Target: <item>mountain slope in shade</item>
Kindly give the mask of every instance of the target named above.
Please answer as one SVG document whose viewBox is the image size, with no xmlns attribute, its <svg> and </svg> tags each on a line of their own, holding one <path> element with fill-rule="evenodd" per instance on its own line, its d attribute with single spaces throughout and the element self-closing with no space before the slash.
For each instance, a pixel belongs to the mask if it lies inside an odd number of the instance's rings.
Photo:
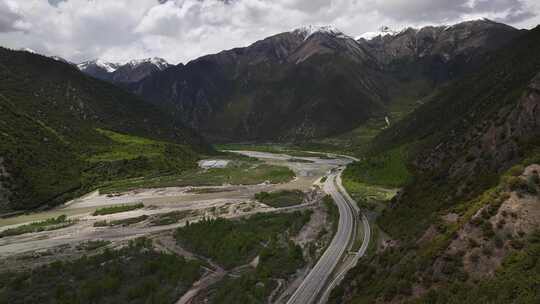
<svg viewBox="0 0 540 304">
<path fill-rule="evenodd" d="M 132 90 L 147 100 L 170 110 L 189 125 L 199 130 L 213 140 L 240 140 L 309 138 L 348 129 L 354 121 L 366 119 L 372 112 L 383 111 L 384 80 L 376 68 L 376 63 L 358 44 L 355 40 L 336 31 L 321 30 L 308 32 L 301 29 L 296 31 L 279 34 L 257 42 L 246 48 L 238 48 L 212 55 L 204 56 L 185 65 L 180 65 L 152 75 L 133 86 Z"/>
<path fill-rule="evenodd" d="M 382 36 L 369 41 L 362 39 L 358 41 L 332 28 L 326 27 L 319 28 L 309 27 L 273 36 L 255 43 L 245 48 L 238 48 L 203 57 L 152 75 L 128 87 L 146 100 L 172 112 L 184 122 L 215 141 L 259 140 L 299 140 L 336 134 L 352 129 L 373 116 L 384 116 L 393 100 L 401 98 L 402 91 L 419 91 L 414 98 L 418 99 L 441 83 L 462 75 L 484 60 L 484 54 L 499 47 L 522 33 L 516 29 L 487 20 L 457 24 L 446 29 L 429 27 L 418 30 L 411 29 L 395 35 Z M 407 89 L 418 82 L 424 83 L 422 90 Z"/>
<path fill-rule="evenodd" d="M 95 78 L 118 84 L 130 83 L 139 81 L 155 72 L 162 71 L 171 66 L 164 59 L 158 58 L 146 58 L 148 59 L 133 60 L 125 64 L 121 64 L 108 62 L 99 59 L 85 62 L 78 64 L 77 67 L 86 74 Z"/>
<path fill-rule="evenodd" d="M 135 174 L 140 170 L 154 170 L 154 160 L 143 156 L 135 159 L 120 159 L 115 156 L 113 161 L 90 162 L 86 161 L 97 153 L 105 153 L 116 145 L 99 130 L 108 130 L 123 134 L 142 137 L 166 143 L 166 151 L 175 152 L 170 162 L 180 166 L 194 166 L 198 151 L 204 151 L 208 148 L 197 134 L 157 108 L 143 101 L 138 97 L 112 85 L 86 76 L 73 66 L 50 58 L 26 52 L 12 51 L 0 47 L 0 210 L 24 209 L 57 204 L 77 191 L 103 180 Z"/>
</svg>

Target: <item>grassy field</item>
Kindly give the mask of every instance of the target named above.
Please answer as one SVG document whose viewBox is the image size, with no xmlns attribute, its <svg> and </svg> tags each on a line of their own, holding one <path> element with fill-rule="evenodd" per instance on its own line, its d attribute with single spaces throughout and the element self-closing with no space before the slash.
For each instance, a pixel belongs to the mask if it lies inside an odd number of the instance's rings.
<svg viewBox="0 0 540 304">
<path fill-rule="evenodd" d="M 347 154 L 358 156 L 369 145 L 370 141 L 386 127 L 386 123 L 383 118 L 372 118 L 367 121 L 356 128 L 343 134 L 322 139 L 317 139 L 310 145 L 315 146 L 319 143 L 321 149 L 324 149 L 338 153 Z"/>
<path fill-rule="evenodd" d="M 42 266 L 31 271 L 18 273 L 8 272 L 0 273 L 0 304 L 37 303 L 78 303 L 82 304 L 99 303 L 109 304 L 116 303 L 132 303 L 136 304 L 153 303 L 174 303 L 201 275 L 201 265 L 198 261 L 188 260 L 176 255 L 162 253 L 154 251 L 150 241 L 146 239 L 137 239 L 121 250 L 106 250 L 102 253 L 68 262 L 58 261 L 48 265 Z M 105 245 L 101 243 L 96 245 Z"/>
<path fill-rule="evenodd" d="M 294 235 L 298 233 L 303 226 L 311 218 L 311 213 L 307 212 L 296 212 L 292 213 L 267 215 L 261 214 L 252 216 L 248 218 L 236 220 L 229 220 L 220 218 L 213 220 L 205 220 L 179 228 L 175 235 L 178 242 L 183 246 L 197 253 L 210 258 L 226 268 L 231 268 L 248 263 L 254 258 L 261 253 L 268 243 L 276 240 L 285 235 Z"/>
<path fill-rule="evenodd" d="M 138 178 L 119 180 L 112 182 L 102 184 L 99 190 L 103 193 L 126 191 L 131 189 L 142 188 L 175 187 L 190 186 L 220 186 L 225 184 L 238 185 L 249 185 L 262 183 L 267 181 L 271 183 L 282 183 L 287 182 L 293 179 L 295 175 L 293 171 L 286 167 L 265 164 L 254 161 L 234 160 L 226 168 L 214 168 L 206 170 L 200 169 L 196 169 L 188 170 L 180 174 L 157 176 L 149 176 Z"/>
<path fill-rule="evenodd" d="M 359 207 L 374 211 L 380 212 L 385 205 L 384 203 L 389 201 L 397 192 L 397 188 L 388 188 L 359 182 L 349 179 L 343 178 L 343 185 L 352 198 L 358 203 Z"/>
<path fill-rule="evenodd" d="M 406 165 L 407 157 L 408 155 L 405 147 L 401 147 L 383 153 L 379 155 L 368 157 L 364 160 L 352 164 L 348 166 L 344 173 L 344 178 L 355 181 L 375 185 L 390 187 L 398 187 L 402 186 L 410 180 L 411 175 Z"/>
<path fill-rule="evenodd" d="M 135 178 L 143 176 L 156 176 L 176 174 L 181 174 L 185 172 L 196 168 L 196 162 L 199 156 L 186 146 L 153 140 L 145 138 L 123 134 L 101 129 L 96 130 L 108 140 L 108 145 L 99 146 L 90 154 L 85 159 L 88 164 L 88 168 L 83 175 L 83 188 L 91 188 L 104 183 L 112 183 L 129 178 Z"/>
<path fill-rule="evenodd" d="M 302 191 L 298 190 L 280 190 L 282 191 L 270 192 L 262 192 L 255 194 L 255 199 L 269 206 L 276 208 L 280 208 L 298 205 L 302 203 L 305 195 Z"/>
<path fill-rule="evenodd" d="M 134 159 L 140 157 L 146 157 L 153 158 L 160 157 L 164 152 L 166 148 L 171 143 L 167 143 L 129 135 L 123 134 L 102 129 L 97 129 L 98 132 L 112 141 L 105 151 L 89 156 L 88 160 L 92 162 Z"/>
<path fill-rule="evenodd" d="M 138 209 L 144 208 L 144 204 L 142 203 L 137 203 L 139 204 L 122 205 L 103 208 L 98 209 L 94 211 L 93 216 L 105 215 L 124 212 L 130 211 Z"/>
<path fill-rule="evenodd" d="M 51 218 L 43 221 L 37 222 L 32 223 L 16 227 L 17 228 L 11 228 L 0 232 L 0 238 L 8 236 L 20 235 L 21 234 L 38 232 L 55 230 L 67 227 L 73 224 L 74 222 L 67 219 L 66 215 L 62 215 L 56 218 Z"/>
</svg>

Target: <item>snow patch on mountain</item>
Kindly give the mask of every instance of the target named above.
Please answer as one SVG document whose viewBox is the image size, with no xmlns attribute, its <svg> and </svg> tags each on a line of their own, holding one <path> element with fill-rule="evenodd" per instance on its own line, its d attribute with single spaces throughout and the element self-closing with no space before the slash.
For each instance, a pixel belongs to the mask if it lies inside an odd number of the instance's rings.
<svg viewBox="0 0 540 304">
<path fill-rule="evenodd" d="M 119 64 L 109 62 L 100 59 L 89 61 L 87 61 L 76 65 L 81 70 L 85 70 L 90 66 L 95 65 L 103 69 L 109 73 L 112 73 L 117 70 L 120 66 Z"/>
<path fill-rule="evenodd" d="M 363 39 L 367 40 L 371 40 L 377 37 L 382 37 L 390 35 L 390 36 L 394 36 L 404 31 L 395 31 L 391 29 L 387 26 L 383 26 L 377 31 L 371 32 L 367 32 L 357 37 L 356 40 Z"/>
<path fill-rule="evenodd" d="M 152 58 L 138 59 L 130 61 L 126 64 L 132 67 L 136 67 L 142 64 L 148 63 L 152 64 L 158 68 L 159 70 L 163 70 L 170 66 L 170 64 L 165 60 L 161 58 L 155 57 Z"/>
<path fill-rule="evenodd" d="M 293 32 L 298 34 L 304 37 L 304 40 L 306 40 L 313 35 L 317 33 L 321 33 L 331 35 L 337 38 L 350 38 L 350 37 L 346 35 L 338 29 L 334 27 L 330 26 L 317 26 L 309 25 L 297 29 L 293 31 Z"/>
<path fill-rule="evenodd" d="M 28 48 L 22 48 L 18 50 L 28 52 L 34 54 L 38 54 L 38 52 L 32 49 Z"/>
</svg>

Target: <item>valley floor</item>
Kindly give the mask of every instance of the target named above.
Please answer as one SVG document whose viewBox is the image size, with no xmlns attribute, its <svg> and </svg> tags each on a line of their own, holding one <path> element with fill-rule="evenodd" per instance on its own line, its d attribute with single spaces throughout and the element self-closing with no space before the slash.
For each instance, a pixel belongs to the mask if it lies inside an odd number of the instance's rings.
<svg viewBox="0 0 540 304">
<path fill-rule="evenodd" d="M 291 243 L 303 250 L 304 262 L 290 266 L 286 275 L 273 274 L 268 282 L 273 286 L 268 296 L 278 302 L 285 301 L 301 282 L 308 269 L 315 263 L 330 240 L 333 233 L 326 208 L 322 201 L 323 193 L 318 181 L 332 170 L 349 162 L 347 158 L 293 157 L 286 155 L 258 152 L 240 151 L 239 153 L 258 159 L 269 165 L 289 167 L 297 176 L 291 181 L 277 184 L 265 183 L 253 185 L 230 185 L 195 187 L 176 187 L 137 189 L 115 193 L 101 194 L 97 191 L 69 202 L 53 210 L 29 214 L 0 220 L 0 265 L 4 271 L 27 271 L 58 260 L 76 260 L 88 254 L 93 255 L 101 253 L 104 248 L 114 250 L 125 247 L 129 242 L 142 237 L 150 239 L 158 251 L 176 254 L 191 259 L 203 260 L 204 275 L 179 299 L 178 303 L 193 303 L 204 302 L 209 296 L 218 297 L 221 284 L 229 284 L 232 279 L 260 275 L 257 265 L 260 257 L 245 265 L 239 265 L 235 268 L 225 268 L 208 258 L 192 252 L 193 248 L 185 248 L 175 241 L 173 231 L 215 218 L 230 219 L 239 219 L 258 214 L 287 214 L 293 212 L 310 212 L 309 220 L 303 224 Z M 262 192 L 286 191 L 299 190 L 305 193 L 303 203 L 275 209 L 254 199 L 255 194 Z M 51 218 L 59 218 L 62 223 L 60 227 L 42 229 L 32 233 L 10 233 L 25 228 L 31 224 Z M 295 267 L 301 267 L 297 273 Z M 208 288 L 215 285 L 217 289 Z M 62 214 L 67 216 L 64 221 Z"/>
</svg>

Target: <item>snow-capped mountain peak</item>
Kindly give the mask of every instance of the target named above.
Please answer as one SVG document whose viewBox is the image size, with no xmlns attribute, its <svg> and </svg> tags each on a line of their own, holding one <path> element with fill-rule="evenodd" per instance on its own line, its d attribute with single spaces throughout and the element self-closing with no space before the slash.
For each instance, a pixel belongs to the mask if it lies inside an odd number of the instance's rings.
<svg viewBox="0 0 540 304">
<path fill-rule="evenodd" d="M 22 48 L 18 50 L 28 52 L 34 54 L 38 54 L 38 52 L 32 49 L 28 48 Z"/>
<path fill-rule="evenodd" d="M 164 70 L 166 68 L 170 66 L 170 64 L 165 60 L 161 58 L 155 57 L 151 58 L 149 58 L 132 60 L 127 63 L 128 66 L 134 67 L 147 63 L 153 64 L 155 66 L 160 70 Z"/>
<path fill-rule="evenodd" d="M 359 36 L 356 40 L 360 39 L 371 40 L 377 37 L 382 36 L 382 37 L 390 35 L 393 36 L 399 33 L 398 31 L 395 31 L 391 29 L 387 26 L 383 26 L 377 31 L 371 32 L 367 32 Z"/>
<path fill-rule="evenodd" d="M 85 70 L 89 67 L 92 66 L 96 66 L 103 69 L 109 73 L 112 73 L 117 70 L 120 66 L 119 64 L 109 62 L 99 59 L 96 60 L 88 61 L 78 64 L 77 63 L 77 67 L 81 70 Z"/>
<path fill-rule="evenodd" d="M 322 33 L 334 36 L 338 38 L 350 38 L 338 29 L 334 27 L 330 26 L 317 26 L 309 25 L 297 29 L 292 32 L 299 34 L 304 37 L 304 41 L 310 37 L 314 34 L 318 33 Z"/>
</svg>

